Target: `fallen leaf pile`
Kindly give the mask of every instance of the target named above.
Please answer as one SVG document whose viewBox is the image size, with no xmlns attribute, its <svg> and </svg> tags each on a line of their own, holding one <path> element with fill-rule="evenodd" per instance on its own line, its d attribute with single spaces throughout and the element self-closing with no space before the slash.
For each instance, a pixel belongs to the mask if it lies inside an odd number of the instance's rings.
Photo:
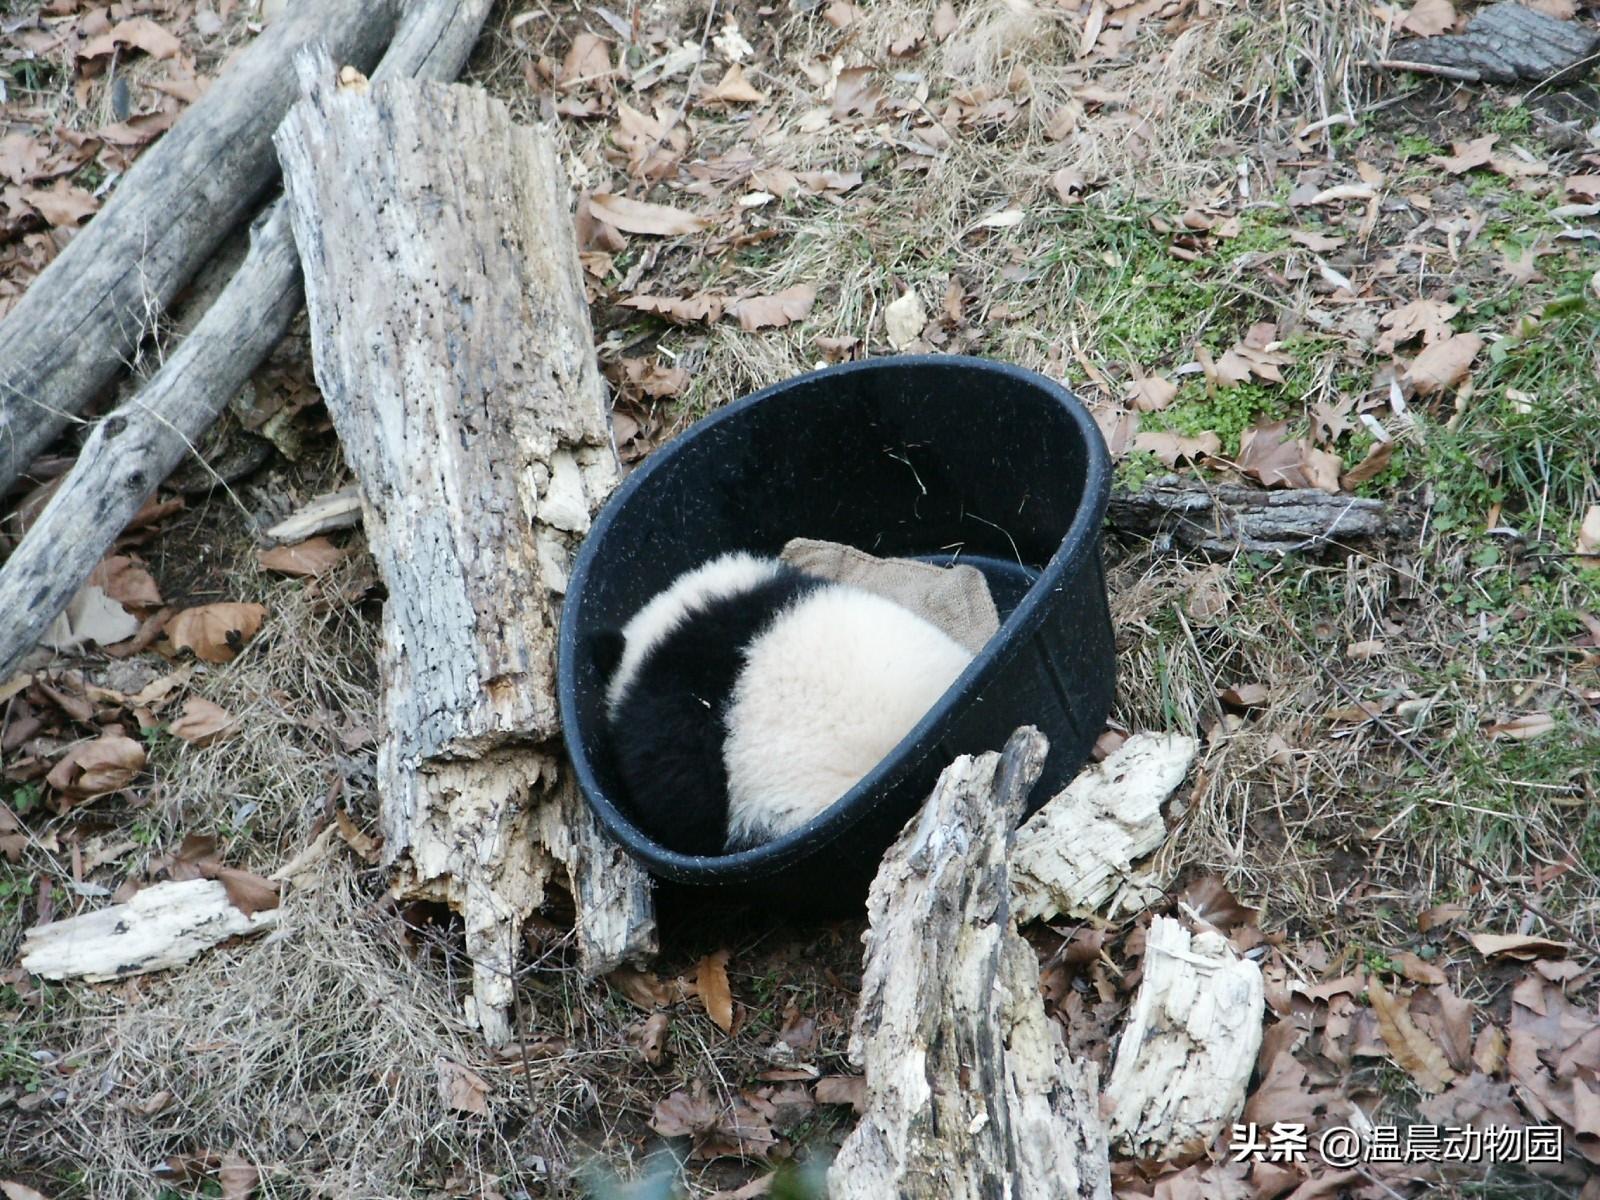
<svg viewBox="0 0 1600 1200">
<path fill-rule="evenodd" d="M 217 11 L 174 0 L 136 5 L 95 5 L 58 1 L 31 10 L 31 16 L 8 16 L 0 42 L 0 73 L 5 79 L 5 124 L 0 131 L 0 319 L 14 304 L 29 281 L 55 257 L 75 229 L 99 209 L 107 191 L 145 147 L 170 127 L 185 108 L 201 95 L 211 80 L 199 64 L 216 60 L 212 43 L 236 3 L 219 2 Z M 98 121 L 84 126 L 63 126 L 55 99 L 62 91 Z"/>
</svg>

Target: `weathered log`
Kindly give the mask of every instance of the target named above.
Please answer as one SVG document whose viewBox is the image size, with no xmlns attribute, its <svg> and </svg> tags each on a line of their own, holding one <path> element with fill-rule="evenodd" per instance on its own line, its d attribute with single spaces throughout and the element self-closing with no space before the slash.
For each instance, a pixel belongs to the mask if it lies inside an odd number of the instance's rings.
<svg viewBox="0 0 1600 1200">
<path fill-rule="evenodd" d="M 30 928 L 24 935 L 20 964 L 27 970 L 50 979 L 82 978 L 93 983 L 182 966 L 206 949 L 230 937 L 257 933 L 274 927 L 281 913 L 276 907 L 247 914 L 232 903 L 222 882 L 211 879 L 161 882 L 140 890 L 129 901 Z"/>
<path fill-rule="evenodd" d="M 1264 986 L 1258 964 L 1239 957 L 1221 934 L 1209 929 L 1192 937 L 1179 921 L 1157 916 L 1149 928 L 1140 986 L 1106 1087 L 1112 1137 L 1123 1151 L 1133 1156 L 1167 1158 L 1204 1151 L 1241 1110 L 1263 1034 Z"/>
<path fill-rule="evenodd" d="M 849 1055 L 865 1069 L 867 1107 L 828 1173 L 832 1200 L 976 1200 L 1004 1196 L 1016 1200 L 1110 1197 L 1106 1131 L 1099 1115 L 1095 1067 L 1069 1058 L 1058 1026 L 1044 1013 L 1035 952 L 1018 933 L 1009 910 L 1008 852 L 1013 829 L 1046 754 L 1046 741 L 1036 730 L 1024 729 L 1013 736 L 1003 753 L 960 758 L 945 771 L 928 802 L 889 852 L 869 892 L 865 971 Z"/>
<path fill-rule="evenodd" d="M 290 65 L 296 51 L 317 38 L 342 60 L 369 70 L 394 32 L 400 9 L 390 0 L 301 0 L 250 44 L 219 83 L 187 109 L 167 133 L 139 157 L 92 220 L 30 286 L 0 327 L 0 495 L 4 495 L 33 459 L 110 382 L 148 331 L 148 314 L 161 312 L 236 226 L 255 210 L 278 175 L 270 134 L 295 97 Z"/>
<path fill-rule="evenodd" d="M 1504 84 L 1567 82 L 1586 74 L 1600 54 L 1600 32 L 1573 21 L 1564 21 L 1517 3 L 1503 2 L 1478 10 L 1461 35 L 1445 35 L 1405 40 L 1395 45 L 1383 66 L 1440 74 L 1463 81 Z"/>
<path fill-rule="evenodd" d="M 504 105 L 475 89 L 401 82 L 335 89 L 327 67 L 301 57 L 305 99 L 294 107 L 276 136 L 304 272 L 317 381 L 359 485 L 368 542 L 387 588 L 380 656 L 387 730 L 377 769 L 385 850 L 404 893 L 444 900 L 462 914 L 475 982 L 468 1012 L 491 1040 L 506 1040 L 520 923 L 542 902 L 557 861 L 566 864 L 579 905 L 579 945 L 586 967 L 597 971 L 653 950 L 655 931 L 649 884 L 636 866 L 602 837 L 561 764 L 554 675 L 558 601 L 572 548 L 617 477 L 557 141 L 549 129 L 516 126 Z"/>
<path fill-rule="evenodd" d="M 1136 734 L 1103 762 L 1087 768 L 1029 819 L 1017 833 L 1010 857 L 1014 917 L 1020 924 L 1061 914 L 1098 910 L 1116 896 L 1116 910 L 1140 911 L 1161 894 L 1166 881 L 1135 872 L 1133 861 L 1153 852 L 1167 835 L 1160 808 L 1185 777 L 1199 747 L 1195 739 L 1179 734 Z"/>
<path fill-rule="evenodd" d="M 1113 531 L 1144 536 L 1169 536 L 1180 545 L 1206 553 L 1230 555 L 1241 550 L 1272 554 L 1316 551 L 1354 542 L 1401 534 L 1406 528 L 1403 518 L 1381 501 L 1308 489 L 1267 490 L 1237 485 L 1208 485 L 1168 475 L 1152 482 L 1136 493 L 1116 492 L 1110 499 L 1106 520 Z"/>
<path fill-rule="evenodd" d="M 237 272 L 158 372 L 137 392 L 95 427 L 73 468 L 21 543 L 0 569 L 0 680 L 6 679 L 69 602 L 120 531 L 210 425 L 287 330 L 301 303 L 300 269 L 287 216 L 276 201 L 251 231 L 250 249 Z M 413 5 L 378 71 L 378 77 L 453 78 L 467 59 L 491 0 L 426 0 Z"/>
</svg>

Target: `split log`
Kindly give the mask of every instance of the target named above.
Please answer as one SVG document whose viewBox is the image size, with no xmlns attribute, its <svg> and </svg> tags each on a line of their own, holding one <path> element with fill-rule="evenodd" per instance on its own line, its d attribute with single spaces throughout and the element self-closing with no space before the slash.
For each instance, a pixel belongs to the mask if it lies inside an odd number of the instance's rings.
<svg viewBox="0 0 1600 1200">
<path fill-rule="evenodd" d="M 1238 485 L 1211 486 L 1166 475 L 1136 493 L 1114 492 L 1108 505 L 1107 524 L 1118 532 L 1138 535 L 1168 537 L 1185 547 L 1210 554 L 1229 555 L 1242 551 L 1276 554 L 1312 551 L 1404 533 L 1405 519 L 1380 501 L 1311 489 L 1266 490 Z"/>
<path fill-rule="evenodd" d="M 368 541 L 386 587 L 381 654 L 387 734 L 378 760 L 384 850 L 404 893 L 445 901 L 462 914 L 475 982 L 468 1013 L 494 1042 L 507 1040 L 519 925 L 541 903 L 558 863 L 566 865 L 579 906 L 579 953 L 592 973 L 654 951 L 655 929 L 648 879 L 600 831 L 561 763 L 554 674 L 558 604 L 573 546 L 617 478 L 558 144 L 551 130 L 515 126 L 506 107 L 477 90 L 394 81 L 365 88 L 334 88 L 327 61 L 300 63 L 305 94 L 276 135 L 304 273 L 317 380 L 359 486 Z"/>
<path fill-rule="evenodd" d="M 1140 986 L 1106 1087 L 1112 1137 L 1123 1151 L 1135 1157 L 1168 1159 L 1191 1153 L 1202 1153 L 1241 1110 L 1263 1035 L 1264 991 L 1261 971 L 1255 962 L 1239 958 L 1222 934 L 1209 929 L 1192 937 L 1176 919 L 1156 917 L 1149 928 Z"/>
<path fill-rule="evenodd" d="M 129 901 L 58 921 L 32 927 L 25 932 L 20 962 L 24 969 L 49 979 L 81 978 L 93 983 L 182 966 L 206 949 L 232 937 L 265 931 L 277 923 L 281 910 L 274 908 L 247 914 L 232 903 L 222 882 L 211 879 L 160 882 L 137 892 Z"/>
<path fill-rule="evenodd" d="M 277 175 L 270 134 L 295 97 L 290 65 L 296 51 L 318 38 L 342 59 L 369 70 L 395 29 L 399 13 L 396 3 L 361 0 L 302 0 L 251 42 L 223 78 L 187 109 L 169 131 L 137 159 L 103 207 L 30 286 L 0 328 L 0 495 L 4 495 L 32 461 L 114 377 L 149 331 L 148 314 L 162 312 L 235 227 L 256 209 Z"/>
<path fill-rule="evenodd" d="M 73 597 L 117 535 L 220 413 L 288 329 L 302 298 L 299 264 L 287 215 L 277 201 L 253 228 L 246 259 L 213 303 L 154 376 L 140 390 L 98 424 L 73 467 L 22 542 L 0 568 L 0 680 L 6 679 Z M 489 9 L 490 0 L 424 0 L 413 5 L 378 71 L 378 77 L 453 78 L 465 62 Z M 211 90 L 234 87 L 232 73 Z M 120 190 L 134 186 L 132 171 Z"/>
<path fill-rule="evenodd" d="M 1587 73 L 1600 55 L 1600 32 L 1573 21 L 1564 21 L 1517 3 L 1503 2 L 1478 10 L 1462 34 L 1409 39 L 1396 44 L 1382 66 L 1439 75 L 1466 82 L 1488 82 L 1497 84 L 1570 82 Z"/>
<path fill-rule="evenodd" d="M 1030 818 L 1017 833 L 1011 855 L 1013 916 L 1020 924 L 1061 914 L 1099 910 L 1116 896 L 1112 911 L 1141 911 L 1162 894 L 1165 881 L 1136 871 L 1132 863 L 1157 849 L 1167 833 L 1160 808 L 1185 777 L 1199 748 L 1196 740 L 1179 734 L 1135 734 L 1101 763 L 1090 766 Z"/>
<path fill-rule="evenodd" d="M 1046 755 L 1046 740 L 1032 728 L 1014 734 L 1003 753 L 960 758 L 944 772 L 928 802 L 890 850 L 869 892 L 865 972 L 849 1055 L 866 1070 L 866 1109 L 829 1171 L 829 1194 L 836 1200 L 976 1200 L 1002 1196 L 1017 1200 L 1110 1197 L 1107 1133 L 1099 1117 L 1096 1068 L 1069 1058 L 1058 1026 L 1044 1012 L 1035 953 L 1017 931 L 1009 907 L 1008 853 L 1013 829 Z"/>
</svg>

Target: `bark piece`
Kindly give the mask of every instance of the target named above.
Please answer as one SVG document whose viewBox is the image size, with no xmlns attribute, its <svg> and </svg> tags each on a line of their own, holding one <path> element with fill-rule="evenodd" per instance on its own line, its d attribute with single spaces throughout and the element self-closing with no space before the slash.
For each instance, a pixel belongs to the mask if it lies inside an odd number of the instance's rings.
<svg viewBox="0 0 1600 1200">
<path fill-rule="evenodd" d="M 1119 1149 L 1133 1156 L 1169 1158 L 1188 1152 L 1202 1153 L 1240 1110 L 1261 1043 L 1264 995 L 1261 971 L 1253 961 L 1239 958 L 1222 935 L 1211 929 L 1192 937 L 1179 921 L 1157 916 L 1149 928 L 1141 982 L 1105 1091 L 1111 1108 L 1110 1132 Z"/>
<path fill-rule="evenodd" d="M 1008 913 L 1010 886 L 1007 858 L 1011 834 L 1047 751 L 1041 734 L 1026 728 L 1013 736 L 1003 753 L 959 758 L 945 771 L 926 805 L 891 848 L 869 892 L 865 973 L 849 1054 L 866 1072 L 866 1108 L 828 1173 L 833 1200 L 967 1200 L 1003 1196 L 1017 1200 L 1110 1197 L 1109 1168 L 1094 1065 L 1070 1059 L 1058 1028 L 1042 1009 L 1036 956 Z"/>
<path fill-rule="evenodd" d="M 280 201 L 267 210 L 252 230 L 246 259 L 212 305 L 147 384 L 95 427 L 73 468 L 11 557 L 0 568 L 0 679 L 8 677 L 74 595 L 112 541 L 209 426 L 286 331 L 301 302 L 300 269 L 287 216 Z M 414 5 L 376 73 L 379 79 L 420 74 L 433 78 L 453 78 L 465 61 L 488 10 L 490 0 L 424 0 Z M 5 417 L 0 414 L 0 444 L 4 443 Z M 232 87 L 231 75 L 217 87 Z M 132 186 L 132 171 L 122 187 Z"/>
<path fill-rule="evenodd" d="M 1331 495 L 1316 489 L 1265 490 L 1237 485 L 1208 486 L 1166 475 L 1135 493 L 1113 493 L 1108 508 L 1108 524 L 1116 531 L 1144 536 L 1168 536 L 1185 547 L 1211 554 L 1230 555 L 1240 550 L 1274 554 L 1312 552 L 1346 543 L 1395 535 L 1407 528 L 1403 519 L 1380 501 L 1347 495 Z"/>
<path fill-rule="evenodd" d="M 223 882 L 211 879 L 159 882 L 136 893 L 129 901 L 67 919 L 33 927 L 25 932 L 20 963 L 27 971 L 51 979 L 79 978 L 97 982 L 181 966 L 206 949 L 230 937 L 260 932 L 277 924 L 279 908 L 264 909 L 248 916 L 231 902 Z"/>
<path fill-rule="evenodd" d="M 358 489 L 353 485 L 317 497 L 303 505 L 293 513 L 265 531 L 265 538 L 280 544 L 294 544 L 314 536 L 342 529 L 358 527 L 361 522 L 361 504 Z"/>
<path fill-rule="evenodd" d="M 1132 736 L 1103 762 L 1083 770 L 1066 789 L 1044 805 L 1018 831 L 1011 854 L 1013 914 L 1020 924 L 1066 912 L 1098 910 L 1120 892 L 1128 893 L 1118 909 L 1140 910 L 1161 892 L 1163 881 L 1133 871 L 1134 861 L 1154 851 L 1166 837 L 1160 807 L 1184 779 L 1199 747 L 1193 737 L 1145 733 Z"/>
<path fill-rule="evenodd" d="M 550 129 L 515 126 L 505 106 L 478 90 L 401 81 L 336 89 L 329 62 L 301 56 L 305 94 L 276 135 L 306 284 L 316 377 L 360 489 L 367 542 L 387 588 L 381 657 L 387 729 L 378 766 L 386 860 L 398 865 L 401 890 L 446 901 L 463 915 L 475 982 L 469 1012 L 492 1041 L 507 1040 L 519 925 L 543 900 L 558 863 L 566 865 L 580 909 L 578 942 L 586 969 L 597 972 L 653 951 L 655 932 L 648 880 L 600 832 L 561 764 L 555 685 L 557 605 L 572 547 L 617 478 L 558 145 Z"/>
<path fill-rule="evenodd" d="M 1464 81 L 1502 84 L 1567 82 L 1590 71 L 1600 48 L 1600 32 L 1575 22 L 1561 20 L 1519 4 L 1503 2 L 1478 10 L 1462 34 L 1409 39 L 1396 44 L 1384 65 L 1398 69 L 1417 69 Z"/>
<path fill-rule="evenodd" d="M 237 225 L 257 207 L 277 176 L 270 134 L 296 96 L 290 66 L 295 52 L 315 40 L 323 40 L 340 59 L 369 70 L 395 29 L 400 10 L 391 0 L 302 0 L 244 49 L 226 75 L 185 111 L 169 132 L 137 158 L 102 209 L 28 288 L 0 330 L 0 496 L 81 409 L 113 379 L 162 311 Z"/>
</svg>

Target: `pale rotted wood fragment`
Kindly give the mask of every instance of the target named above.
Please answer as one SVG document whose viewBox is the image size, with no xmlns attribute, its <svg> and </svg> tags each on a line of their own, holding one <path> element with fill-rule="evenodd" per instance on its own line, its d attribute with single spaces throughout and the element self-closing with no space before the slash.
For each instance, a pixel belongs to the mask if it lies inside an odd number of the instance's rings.
<svg viewBox="0 0 1600 1200">
<path fill-rule="evenodd" d="M 99 982 L 181 966 L 226 938 L 263 932 L 277 924 L 280 909 L 267 909 L 247 915 L 230 901 L 223 883 L 212 879 L 159 882 L 137 892 L 130 900 L 59 921 L 35 926 L 25 932 L 20 963 L 29 972 L 51 979 L 77 979 Z"/>
<path fill-rule="evenodd" d="M 1010 835 L 1046 753 L 1045 738 L 1029 728 L 1014 734 L 1004 753 L 960 758 L 944 772 L 931 798 L 889 851 L 869 893 L 865 972 L 849 1054 L 865 1070 L 867 1106 L 829 1172 L 832 1200 L 977 1200 L 1003 1196 L 1019 1200 L 1110 1196 L 1109 1169 L 1094 1066 L 1070 1059 L 1056 1025 L 1043 1011 L 1035 953 L 1018 933 L 1008 904 Z"/>
<path fill-rule="evenodd" d="M 594 972 L 652 952 L 656 936 L 650 888 L 639 868 L 602 837 L 561 760 L 555 681 L 555 631 L 571 553 L 617 477 L 557 142 L 548 129 L 515 125 L 505 107 L 479 90 L 400 81 L 337 88 L 326 60 L 301 66 L 306 95 L 281 126 L 277 139 L 304 273 L 317 379 L 360 489 L 366 537 L 387 589 L 380 660 L 387 730 L 378 767 L 385 850 L 402 892 L 445 900 L 462 915 L 475 978 L 469 1012 L 492 1041 L 507 1040 L 519 927 L 563 865 L 579 905 L 578 943 L 585 967 Z"/>
<path fill-rule="evenodd" d="M 1255 962 L 1239 957 L 1221 934 L 1211 929 L 1192 936 L 1179 921 L 1157 916 L 1148 929 L 1142 979 L 1104 1092 L 1111 1106 L 1110 1136 L 1121 1151 L 1139 1157 L 1171 1158 L 1189 1152 L 1202 1152 L 1241 1110 L 1262 1039 L 1264 996 L 1262 975 Z"/>
<path fill-rule="evenodd" d="M 1198 749 L 1196 741 L 1182 734 L 1135 734 L 1102 762 L 1085 769 L 1064 791 L 1045 804 L 1018 832 L 1011 857 L 1013 909 L 1018 922 L 1054 917 L 1057 913 L 1096 911 L 1118 896 L 1118 908 L 1137 911 L 1161 893 L 1162 882 L 1135 870 L 1133 863 L 1157 849 L 1166 836 L 1160 807 L 1184 779 Z"/>
</svg>

